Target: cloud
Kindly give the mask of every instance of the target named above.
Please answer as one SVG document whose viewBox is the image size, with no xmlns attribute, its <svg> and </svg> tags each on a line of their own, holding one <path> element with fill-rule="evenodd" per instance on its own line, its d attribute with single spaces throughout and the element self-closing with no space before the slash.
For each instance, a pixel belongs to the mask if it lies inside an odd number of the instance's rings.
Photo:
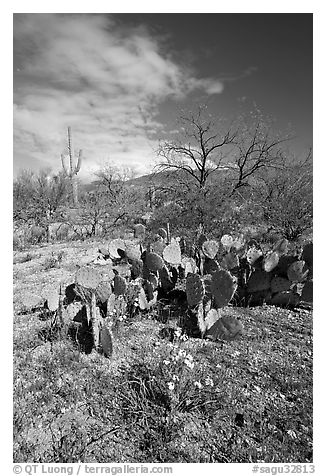
<svg viewBox="0 0 326 476">
<path fill-rule="evenodd" d="M 168 98 L 182 99 L 198 89 L 209 94 L 220 94 L 223 90 L 223 82 L 217 79 L 196 78 L 162 52 L 161 44 L 144 29 L 123 30 L 116 25 L 111 16 L 94 14 L 14 14 L 14 131 L 15 149 L 20 159 L 26 151 L 26 167 L 28 167 L 28 157 L 34 157 L 34 161 L 58 169 L 60 165 L 60 155 L 66 145 L 66 127 L 71 125 L 77 154 L 79 148 L 83 148 L 85 159 L 80 174 L 85 178 L 104 160 L 119 162 L 124 166 L 134 166 L 140 174 L 148 171 L 153 162 L 159 132 L 163 126 L 155 119 L 160 104 Z"/>
</svg>

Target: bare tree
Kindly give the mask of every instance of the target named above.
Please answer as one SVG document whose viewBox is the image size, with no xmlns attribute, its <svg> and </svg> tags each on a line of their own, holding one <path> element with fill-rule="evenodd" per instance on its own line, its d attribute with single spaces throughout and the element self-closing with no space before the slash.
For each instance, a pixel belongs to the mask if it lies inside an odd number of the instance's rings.
<svg viewBox="0 0 326 476">
<path fill-rule="evenodd" d="M 312 162 L 312 152 L 310 151 L 305 159 L 290 163 L 283 168 L 282 173 L 272 172 L 262 175 L 254 188 L 254 193 L 255 201 L 262 213 L 262 219 L 269 227 L 269 229 L 280 233 L 289 240 L 296 240 L 308 230 L 312 230 L 313 218 L 313 185 Z"/>
<path fill-rule="evenodd" d="M 13 191 L 14 213 L 14 219 L 17 223 L 34 224 L 43 227 L 46 231 L 47 241 L 50 241 L 50 226 L 60 215 L 68 200 L 68 181 L 62 172 L 53 175 L 49 169 L 45 169 L 36 174 L 30 171 L 23 171 L 17 178 L 14 183 Z"/>
<path fill-rule="evenodd" d="M 233 162 L 230 168 L 232 180 L 231 195 L 233 195 L 241 188 L 250 185 L 252 180 L 263 170 L 277 169 L 279 170 L 285 167 L 285 159 L 284 152 L 282 148 L 283 144 L 288 141 L 291 137 L 278 137 L 273 131 L 270 122 L 258 112 L 254 112 L 250 114 L 249 122 L 244 116 L 240 120 L 237 137 L 233 144 Z"/>
<path fill-rule="evenodd" d="M 210 176 L 218 170 L 222 168 L 230 150 L 229 146 L 234 143 L 237 132 L 230 129 L 227 132 L 217 131 L 214 123 L 211 118 L 205 115 L 205 108 L 201 107 L 196 114 L 181 115 L 180 120 L 181 137 L 179 140 L 162 142 L 159 147 L 158 154 L 161 160 L 156 167 L 158 171 L 179 171 L 178 178 L 185 185 L 191 181 L 191 185 L 201 189 L 205 187 Z"/>
<path fill-rule="evenodd" d="M 219 120 L 219 128 L 202 106 L 196 114 L 192 113 L 180 116 L 179 140 L 165 141 L 161 143 L 158 152 L 160 160 L 156 167 L 157 171 L 162 172 L 162 183 L 157 188 L 159 193 L 165 193 L 168 201 L 174 200 L 181 208 L 180 214 L 189 215 L 195 222 L 197 216 L 197 221 L 206 228 L 211 227 L 214 221 L 223 219 L 222 214 L 231 215 L 230 200 L 234 201 L 236 205 L 247 202 L 250 190 L 263 170 L 278 170 L 284 167 L 285 159 L 281 145 L 290 138 L 279 137 L 273 132 L 270 122 L 261 115 L 259 111 L 255 111 L 246 116 L 242 115 L 230 125 Z"/>
</svg>

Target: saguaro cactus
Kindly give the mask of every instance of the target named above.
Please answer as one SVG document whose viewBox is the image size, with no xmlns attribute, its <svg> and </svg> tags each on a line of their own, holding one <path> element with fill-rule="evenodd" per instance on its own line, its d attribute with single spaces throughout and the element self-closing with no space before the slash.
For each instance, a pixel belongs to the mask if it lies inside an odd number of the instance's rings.
<svg viewBox="0 0 326 476">
<path fill-rule="evenodd" d="M 61 160 L 63 169 L 65 173 L 70 179 L 72 185 L 73 197 L 74 206 L 78 207 L 78 190 L 77 185 L 76 176 L 80 170 L 81 166 L 82 156 L 82 150 L 79 150 L 78 158 L 75 164 L 74 162 L 75 158 L 74 157 L 72 143 L 71 133 L 71 129 L 72 128 L 68 127 L 68 150 L 69 162 L 68 166 L 65 162 L 65 156 L 61 153 Z"/>
</svg>

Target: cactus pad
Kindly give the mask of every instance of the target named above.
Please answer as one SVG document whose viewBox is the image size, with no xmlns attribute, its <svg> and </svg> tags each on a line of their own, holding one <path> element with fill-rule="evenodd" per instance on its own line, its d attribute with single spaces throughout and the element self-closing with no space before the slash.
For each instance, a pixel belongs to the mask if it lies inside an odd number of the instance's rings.
<svg viewBox="0 0 326 476">
<path fill-rule="evenodd" d="M 198 237 L 197 244 L 198 242 L 198 246 L 201 250 L 203 244 L 207 241 L 207 237 L 203 234 L 202 234 Z"/>
<path fill-rule="evenodd" d="M 220 314 L 218 310 L 212 308 L 212 309 L 209 310 L 205 318 L 205 322 L 206 332 L 215 324 L 220 317 Z"/>
<path fill-rule="evenodd" d="M 84 287 L 88 289 L 96 289 L 96 288 L 99 284 L 101 279 L 99 274 L 98 271 L 93 268 L 87 267 L 82 267 L 77 271 L 75 279 L 76 284 L 77 284 Z"/>
<path fill-rule="evenodd" d="M 76 303 L 71 303 L 69 304 L 65 307 L 65 311 L 67 318 L 68 321 L 76 321 L 81 322 L 82 318 L 82 314 L 83 304 L 79 302 L 74 302 Z M 85 311 L 85 306 L 84 309 Z"/>
<path fill-rule="evenodd" d="M 96 298 L 102 303 L 106 302 L 109 298 L 112 293 L 112 290 L 111 283 L 107 281 L 104 281 L 100 282 L 95 291 L 96 293 Z"/>
<path fill-rule="evenodd" d="M 252 247 L 248 249 L 247 254 L 247 259 L 248 263 L 252 266 L 254 266 L 256 261 L 262 256 L 262 251 L 255 247 Z"/>
<path fill-rule="evenodd" d="M 155 241 L 152 245 L 152 251 L 157 254 L 161 256 L 163 255 L 163 252 L 166 246 L 165 242 L 163 241 Z"/>
<path fill-rule="evenodd" d="M 229 270 L 234 269 L 239 267 L 239 260 L 238 255 L 231 251 L 225 255 L 222 260 L 222 263 L 221 263 L 223 267 Z"/>
<path fill-rule="evenodd" d="M 121 239 L 113 239 L 109 244 L 108 248 L 109 250 L 110 256 L 115 259 L 117 259 L 121 258 L 121 256 L 118 252 L 118 250 L 121 250 L 125 252 L 126 247 L 125 242 Z"/>
<path fill-rule="evenodd" d="M 306 264 L 309 268 L 310 269 L 312 269 L 313 265 L 313 243 L 307 243 L 303 249 L 302 253 L 301 258 Z"/>
<path fill-rule="evenodd" d="M 243 327 L 240 321 L 232 316 L 223 316 L 214 323 L 207 331 L 206 335 L 209 339 L 214 340 L 223 340 L 230 341 L 235 339 L 239 337 L 243 334 Z"/>
<path fill-rule="evenodd" d="M 139 246 L 131 244 L 126 244 L 125 247 L 125 253 L 127 258 L 131 260 L 139 260 L 141 257 L 141 252 Z"/>
<path fill-rule="evenodd" d="M 157 232 L 157 234 L 161 236 L 165 242 L 167 239 L 167 231 L 163 228 L 159 228 Z"/>
<path fill-rule="evenodd" d="M 241 234 L 240 234 L 233 239 L 232 246 L 235 250 L 239 252 L 241 250 L 245 247 L 246 243 L 246 241 L 243 235 Z"/>
<path fill-rule="evenodd" d="M 130 274 L 131 272 L 131 279 L 135 279 L 142 275 L 143 269 L 143 261 L 141 260 L 133 260 L 131 263 Z"/>
<path fill-rule="evenodd" d="M 311 280 L 307 280 L 309 281 L 306 281 L 302 290 L 301 299 L 303 301 L 311 303 L 313 302 L 313 281 Z"/>
<path fill-rule="evenodd" d="M 48 309 L 53 312 L 57 310 L 59 305 L 59 294 L 58 290 L 54 289 L 53 288 L 52 292 L 49 292 L 46 297 L 46 304 Z"/>
<path fill-rule="evenodd" d="M 114 277 L 113 284 L 114 294 L 117 296 L 125 294 L 127 286 L 127 283 L 125 278 L 119 275 L 117 275 Z"/>
<path fill-rule="evenodd" d="M 169 292 L 170 290 L 174 289 L 174 284 L 171 278 L 169 271 L 165 265 L 164 267 L 159 270 L 159 276 L 161 283 L 161 285 L 163 289 L 165 292 Z"/>
<path fill-rule="evenodd" d="M 267 254 L 264 259 L 263 264 L 263 270 L 267 272 L 271 272 L 278 264 L 279 260 L 279 254 L 275 251 L 274 251 L 267 253 Z"/>
<path fill-rule="evenodd" d="M 165 247 L 164 251 L 163 252 L 163 257 L 166 262 L 173 265 L 177 265 L 181 263 L 181 251 L 179 245 L 175 243 L 174 243 Z"/>
<path fill-rule="evenodd" d="M 300 282 L 304 280 L 307 277 L 309 270 L 306 266 L 304 261 L 300 260 L 298 260 L 291 264 L 288 269 L 287 272 L 288 277 L 290 281 L 295 282 Z"/>
<path fill-rule="evenodd" d="M 270 302 L 270 304 L 277 306 L 286 307 L 294 307 L 298 305 L 300 301 L 300 297 L 298 294 L 291 291 L 284 291 L 279 293 L 278 293 L 273 296 Z"/>
<path fill-rule="evenodd" d="M 274 245 L 273 250 L 279 254 L 279 256 L 286 254 L 288 252 L 289 244 L 288 240 L 284 238 L 280 240 Z"/>
<path fill-rule="evenodd" d="M 214 259 L 219 249 L 219 245 L 217 241 L 213 240 L 208 240 L 203 243 L 201 248 L 205 256 L 211 259 Z"/>
<path fill-rule="evenodd" d="M 185 277 L 190 273 L 195 273 L 196 271 L 196 263 L 194 259 L 193 258 L 183 257 L 181 261 L 181 265 L 184 269 Z"/>
<path fill-rule="evenodd" d="M 134 237 L 136 238 L 140 238 L 144 237 L 144 236 L 146 232 L 146 227 L 142 224 L 136 224 L 134 227 Z"/>
<path fill-rule="evenodd" d="M 218 262 L 214 260 L 207 258 L 206 258 L 203 264 L 202 269 L 203 274 L 211 274 L 216 271 L 220 269 L 222 269 L 221 268 Z"/>
<path fill-rule="evenodd" d="M 158 287 L 159 283 L 158 277 L 155 274 L 151 273 L 150 273 L 149 277 L 149 281 L 151 284 L 154 290 L 155 289 Z"/>
<path fill-rule="evenodd" d="M 247 289 L 249 293 L 261 291 L 264 291 L 270 289 L 271 277 L 271 275 L 265 271 L 261 270 L 255 270 L 250 276 L 247 283 Z"/>
<path fill-rule="evenodd" d="M 217 308 L 220 308 L 226 306 L 232 298 L 236 290 L 237 286 L 235 278 L 227 271 L 223 269 L 216 271 L 212 274 L 211 287 L 212 294 L 214 297 L 214 301 Z"/>
<path fill-rule="evenodd" d="M 112 337 L 111 332 L 106 326 L 103 326 L 100 331 L 100 344 L 102 348 L 104 356 L 108 358 L 112 357 L 113 349 L 113 341 Z"/>
<path fill-rule="evenodd" d="M 233 244 L 233 237 L 230 235 L 224 234 L 221 239 L 221 243 L 224 247 L 226 249 L 229 251 Z"/>
<path fill-rule="evenodd" d="M 287 279 L 282 277 L 276 276 L 271 280 L 271 285 L 270 285 L 272 293 L 276 293 L 280 292 L 287 291 L 289 290 L 291 286 L 291 282 Z"/>
<path fill-rule="evenodd" d="M 164 267 L 164 263 L 163 259 L 157 254 L 152 252 L 150 253 L 146 253 L 146 258 L 145 256 L 146 264 L 149 270 L 155 273 L 159 271 L 160 269 Z"/>
<path fill-rule="evenodd" d="M 187 275 L 186 284 L 186 291 L 187 299 L 189 307 L 193 307 L 199 304 L 203 299 L 205 293 L 205 289 L 204 284 L 202 280 L 198 274 L 194 274 L 190 273 Z"/>
</svg>

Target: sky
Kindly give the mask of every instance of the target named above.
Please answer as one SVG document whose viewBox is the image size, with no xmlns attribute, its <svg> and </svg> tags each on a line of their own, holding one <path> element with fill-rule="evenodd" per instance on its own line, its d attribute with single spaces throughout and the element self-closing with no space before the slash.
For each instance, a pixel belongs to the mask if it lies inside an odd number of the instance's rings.
<svg viewBox="0 0 326 476">
<path fill-rule="evenodd" d="M 245 14 L 202 13 L 156 14 L 72 14 L 14 13 L 14 28 L 13 82 L 14 90 L 14 176 L 22 169 L 38 170 L 49 166 L 54 172 L 61 169 L 60 154 L 67 155 L 67 127 L 71 126 L 75 156 L 82 148 L 84 160 L 78 176 L 84 180 L 92 180 L 94 171 L 109 164 L 132 168 L 138 176 L 152 171 L 159 139 L 172 139 L 177 126 L 176 120 L 182 109 L 194 109 L 200 104 L 206 104 L 211 115 L 231 120 L 256 103 L 263 113 L 275 118 L 275 130 L 285 134 L 290 131 L 294 138 L 289 144 L 290 151 L 297 157 L 304 156 L 312 144 L 312 60 L 312 14 L 289 13 Z"/>
</svg>

